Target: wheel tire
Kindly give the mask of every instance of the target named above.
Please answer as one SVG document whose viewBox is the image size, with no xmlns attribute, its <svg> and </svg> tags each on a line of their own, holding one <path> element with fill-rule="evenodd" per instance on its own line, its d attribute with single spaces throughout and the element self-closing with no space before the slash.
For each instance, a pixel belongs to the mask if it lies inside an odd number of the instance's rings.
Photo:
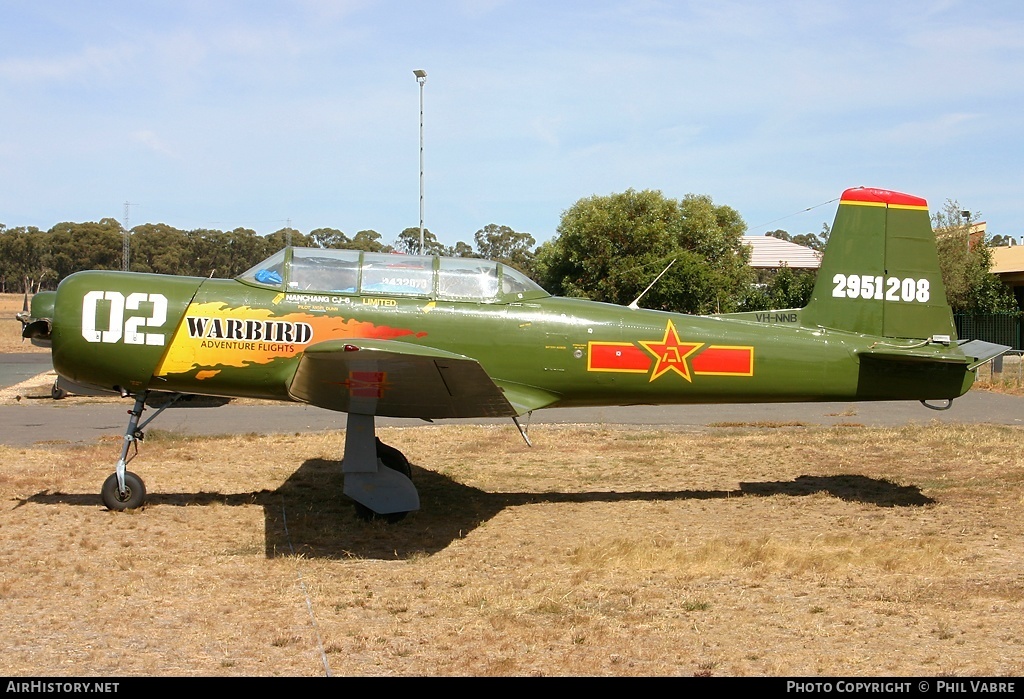
<svg viewBox="0 0 1024 699">
<path fill-rule="evenodd" d="M 51 398 L 54 400 L 61 400 L 67 396 L 67 391 L 59 387 L 55 380 L 51 388 Z"/>
<path fill-rule="evenodd" d="M 376 437 L 376 452 L 377 456 L 385 466 L 402 474 L 411 479 L 411 467 L 409 461 L 402 452 L 395 448 L 380 441 L 380 439 Z"/>
<path fill-rule="evenodd" d="M 145 502 L 146 492 L 144 484 L 140 477 L 131 472 L 125 472 L 125 484 L 126 492 L 123 498 L 119 491 L 117 478 L 116 474 L 111 474 L 105 481 L 102 487 L 101 494 L 104 505 L 112 511 L 121 511 L 140 508 Z"/>
<path fill-rule="evenodd" d="M 398 472 L 411 479 L 411 467 L 408 460 L 401 451 L 382 442 L 376 437 L 376 453 L 377 457 L 385 467 Z M 396 523 L 402 520 L 407 516 L 409 512 L 396 512 L 383 514 L 375 512 L 363 504 L 356 502 L 355 505 L 357 517 L 365 522 L 384 521 L 390 524 Z"/>
</svg>

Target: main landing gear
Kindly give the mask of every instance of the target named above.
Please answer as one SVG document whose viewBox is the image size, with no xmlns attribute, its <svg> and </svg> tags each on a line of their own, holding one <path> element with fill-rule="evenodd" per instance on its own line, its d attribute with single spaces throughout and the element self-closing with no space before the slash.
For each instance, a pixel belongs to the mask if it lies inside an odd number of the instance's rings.
<svg viewBox="0 0 1024 699">
<path fill-rule="evenodd" d="M 398 522 L 411 511 L 419 509 L 420 503 L 418 493 L 411 480 L 411 471 L 408 460 L 400 451 L 380 441 L 375 435 L 374 416 L 349 413 L 347 417 L 345 450 L 342 465 L 344 476 L 344 493 L 355 500 L 357 514 L 364 520 L 382 519 L 390 523 Z"/>
<path fill-rule="evenodd" d="M 356 501 L 356 513 L 366 521 L 379 519 L 392 523 L 400 521 L 411 511 L 419 509 L 420 503 L 418 493 L 412 482 L 409 462 L 401 452 L 376 438 L 374 416 L 349 413 L 347 417 L 345 450 L 342 465 L 344 476 L 344 493 Z M 140 421 L 146 406 L 148 391 L 136 394 L 134 406 L 130 411 L 120 455 L 114 472 L 104 482 L 101 492 L 103 503 L 110 510 L 119 511 L 139 508 L 144 504 L 146 495 L 145 485 L 138 475 L 127 470 L 127 464 L 138 454 L 138 443 L 144 439 L 143 429 L 163 411 L 181 398 L 182 394 L 174 394 L 145 421 Z"/>
</svg>

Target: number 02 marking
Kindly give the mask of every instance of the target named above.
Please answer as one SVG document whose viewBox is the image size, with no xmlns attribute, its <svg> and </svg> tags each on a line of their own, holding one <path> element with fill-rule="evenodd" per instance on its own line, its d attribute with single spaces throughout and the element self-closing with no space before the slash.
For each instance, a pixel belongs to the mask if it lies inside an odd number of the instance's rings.
<svg viewBox="0 0 1024 699">
<path fill-rule="evenodd" d="M 126 298 L 120 291 L 90 291 L 83 296 L 82 323 L 82 335 L 88 342 L 115 343 L 123 339 L 125 344 L 163 346 L 166 338 L 163 333 L 149 332 L 141 332 L 140 327 L 159 328 L 166 322 L 167 310 L 167 298 L 161 294 L 132 293 Z M 109 317 L 107 327 L 103 329 L 97 329 L 98 308 L 101 301 L 107 301 L 109 305 Z M 152 312 L 148 315 L 133 315 L 125 321 L 125 311 L 139 311 L 141 303 L 152 303 Z"/>
<path fill-rule="evenodd" d="M 866 275 L 853 275 L 835 274 L 832 281 L 834 285 L 832 296 L 836 298 L 857 298 L 912 303 L 927 303 L 930 298 L 930 283 L 928 279 L 903 278 Z"/>
</svg>

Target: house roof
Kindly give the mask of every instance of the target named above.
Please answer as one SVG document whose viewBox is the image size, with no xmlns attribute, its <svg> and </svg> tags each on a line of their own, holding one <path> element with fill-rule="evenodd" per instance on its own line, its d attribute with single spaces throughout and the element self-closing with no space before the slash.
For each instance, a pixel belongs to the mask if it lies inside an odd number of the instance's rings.
<svg viewBox="0 0 1024 699">
<path fill-rule="evenodd" d="M 785 266 L 794 269 L 816 269 L 820 267 L 821 253 L 810 248 L 770 236 L 743 236 L 742 242 L 751 248 L 750 266 L 756 268 L 778 268 Z"/>
<path fill-rule="evenodd" d="M 995 247 L 991 248 L 991 258 L 992 264 L 990 270 L 993 273 L 998 274 L 1020 272 L 1024 272 L 1024 246 L 1015 245 L 1006 247 Z"/>
<path fill-rule="evenodd" d="M 1015 245 L 1006 247 L 991 247 L 991 263 L 990 272 L 999 276 L 1003 282 L 1015 286 L 1024 285 L 1024 246 Z"/>
</svg>

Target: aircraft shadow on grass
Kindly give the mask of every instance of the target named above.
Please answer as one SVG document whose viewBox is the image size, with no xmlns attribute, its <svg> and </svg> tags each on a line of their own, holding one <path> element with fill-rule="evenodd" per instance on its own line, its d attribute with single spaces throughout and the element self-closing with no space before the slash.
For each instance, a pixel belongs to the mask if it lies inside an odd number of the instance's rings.
<svg viewBox="0 0 1024 699">
<path fill-rule="evenodd" d="M 802 476 L 790 481 L 740 483 L 734 490 L 535 492 L 488 492 L 468 486 L 433 471 L 413 466 L 413 478 L 420 491 L 422 509 L 396 525 L 358 520 L 351 500 L 342 493 L 343 476 L 340 460 L 309 459 L 277 489 L 247 493 L 227 494 L 212 492 L 150 494 L 147 507 L 223 504 L 236 506 L 257 505 L 264 507 L 266 557 L 298 555 L 309 558 L 345 559 L 350 558 L 397 559 L 439 552 L 509 507 L 549 503 L 589 503 L 702 500 L 785 495 L 796 497 L 822 493 L 847 501 L 886 507 L 914 507 L 935 503 L 915 486 L 903 486 L 859 475 Z M 103 507 L 99 495 L 40 492 L 16 504 L 65 504 Z"/>
</svg>

